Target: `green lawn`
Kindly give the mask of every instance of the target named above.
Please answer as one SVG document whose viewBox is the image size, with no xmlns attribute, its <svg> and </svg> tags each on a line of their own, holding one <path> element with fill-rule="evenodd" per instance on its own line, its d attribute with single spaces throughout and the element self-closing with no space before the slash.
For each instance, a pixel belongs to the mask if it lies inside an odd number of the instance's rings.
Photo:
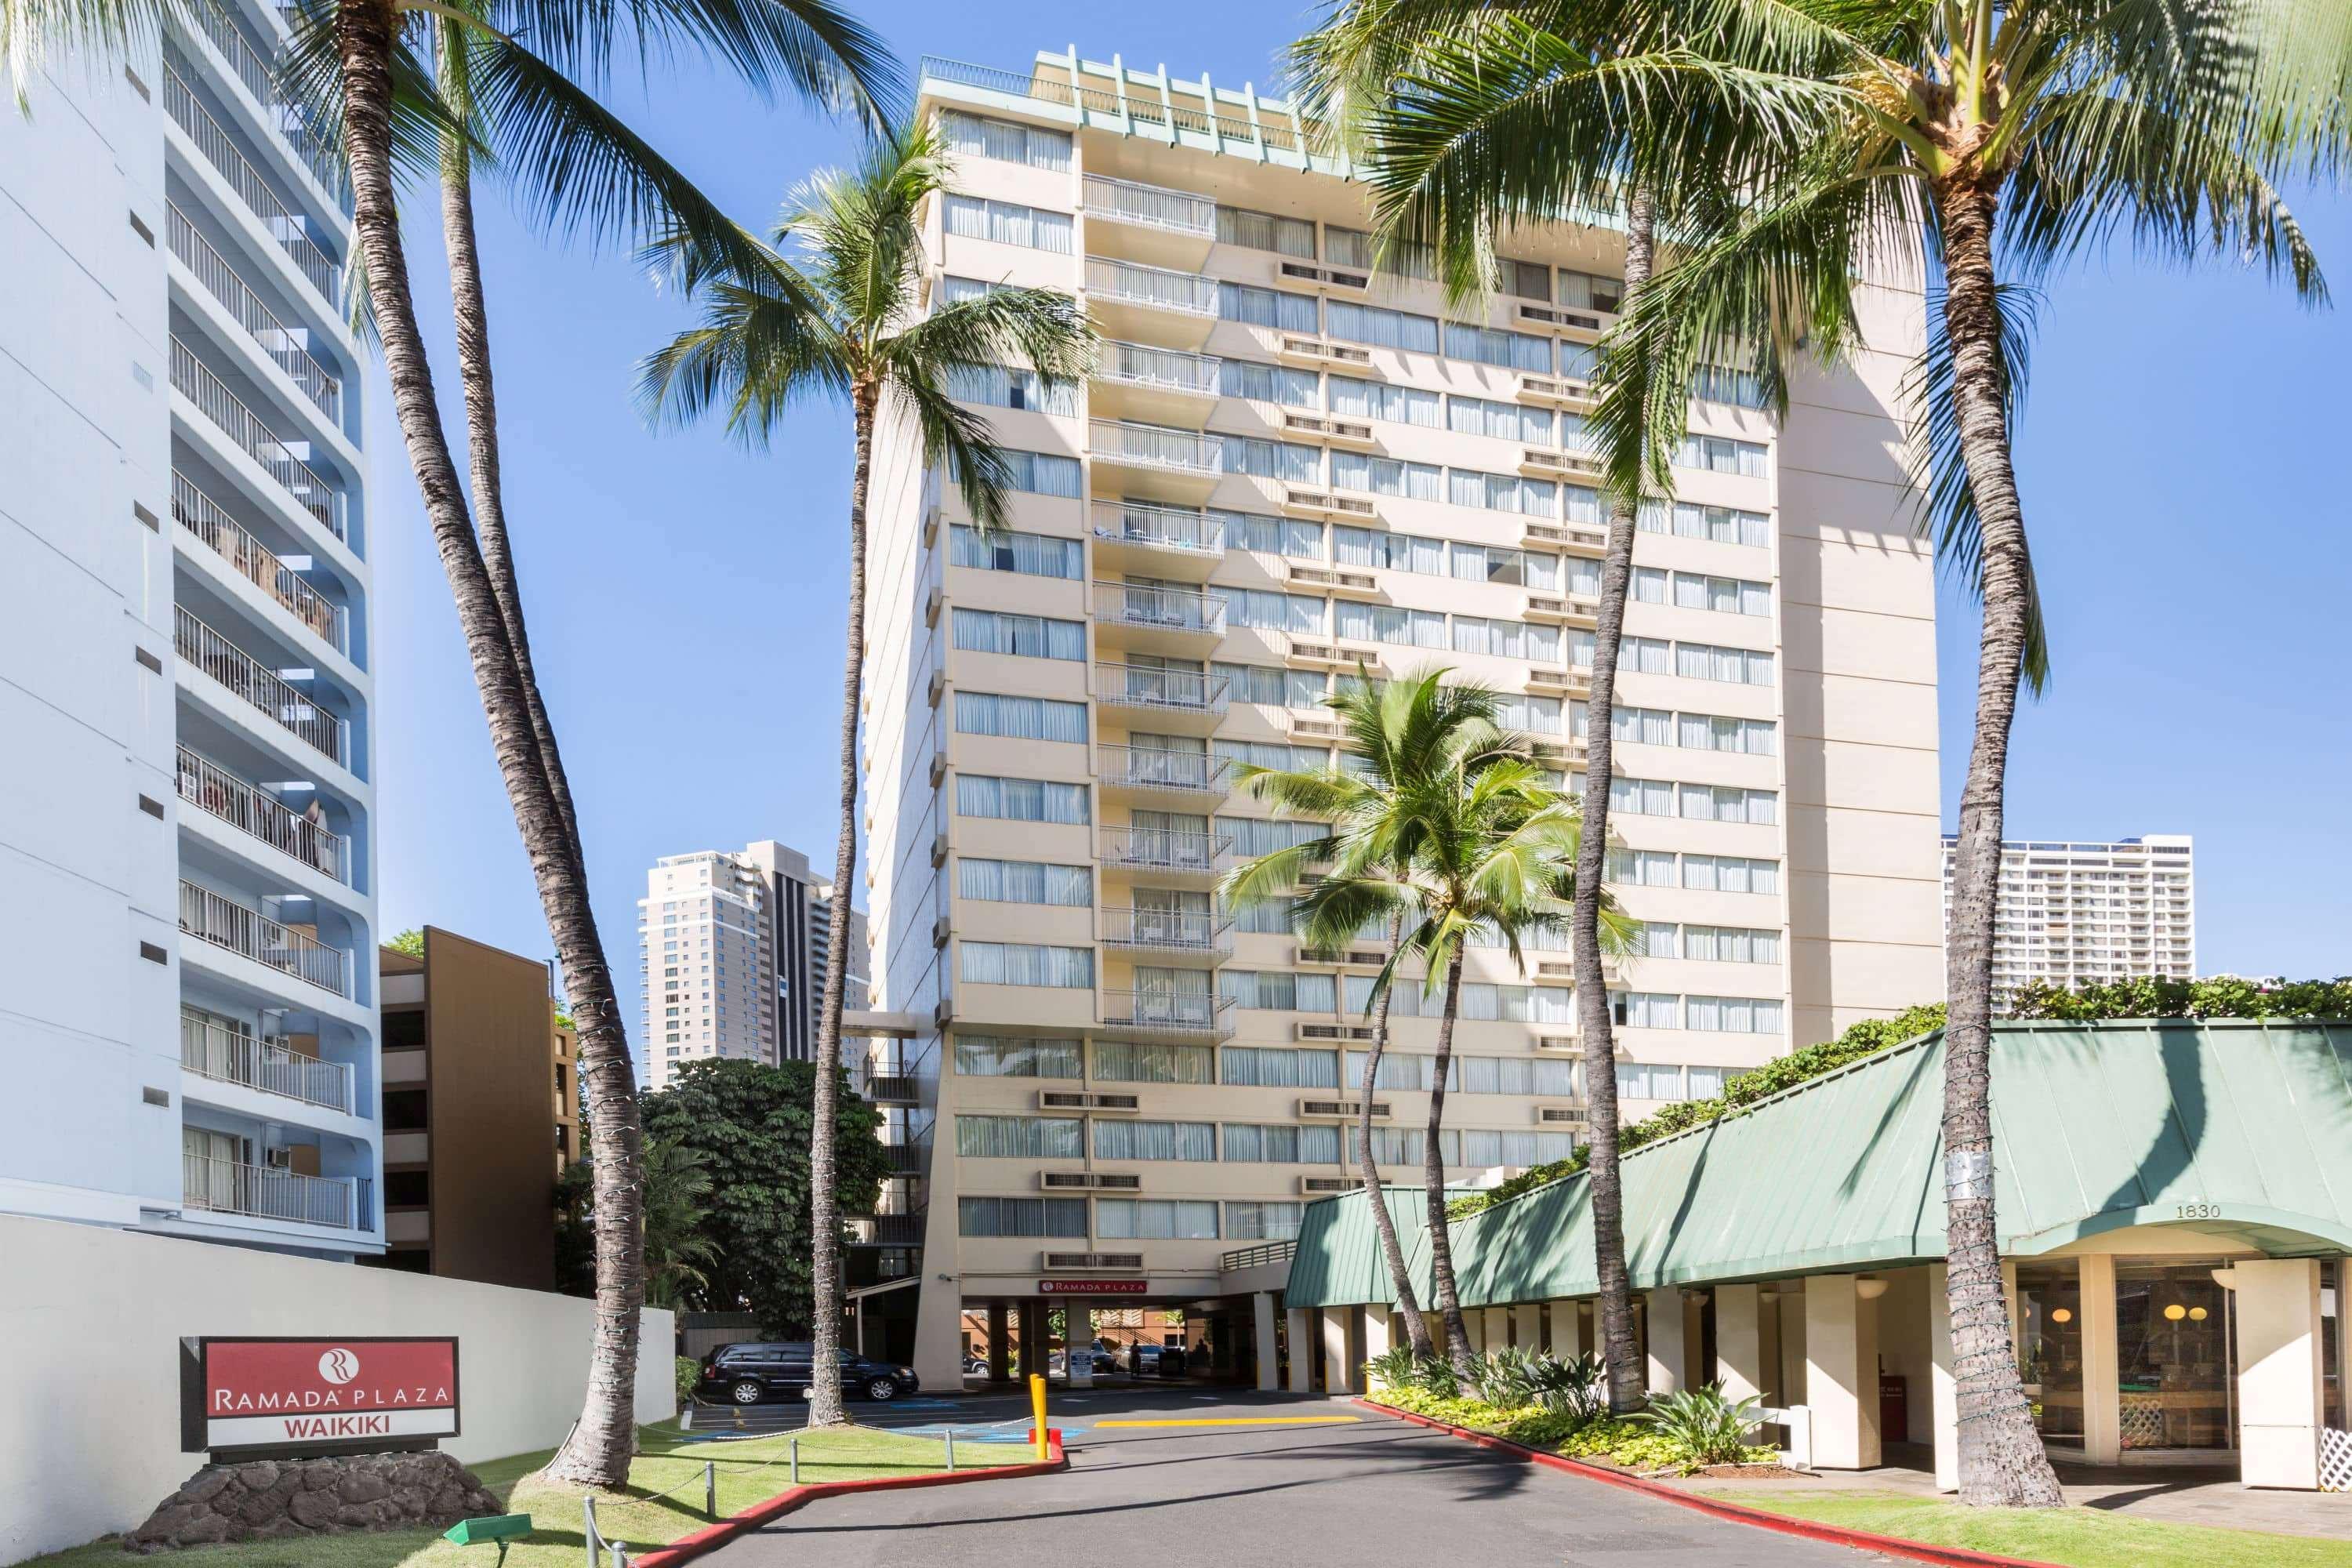
<svg viewBox="0 0 2352 1568">
<path fill-rule="evenodd" d="M 598 1496 L 601 1532 L 637 1551 L 667 1542 L 704 1526 L 702 1468 L 706 1460 L 716 1463 L 719 1514 L 725 1517 L 789 1488 L 788 1444 L 782 1436 L 729 1442 L 687 1442 L 674 1424 L 643 1427 L 628 1492 Z M 497 1556 L 494 1546 L 460 1547 L 440 1541 L 438 1531 L 413 1530 L 187 1549 L 171 1561 L 206 1568 L 488 1568 Z M 532 1513 L 536 1529 L 508 1553 L 508 1568 L 577 1568 L 583 1560 L 582 1492 L 529 1479 L 552 1455 L 544 1451 L 478 1464 L 472 1469 L 510 1511 Z M 945 1468 L 942 1440 L 851 1427 L 805 1435 L 800 1443 L 803 1483 L 929 1472 Z M 119 1568 L 127 1559 L 118 1541 L 111 1539 L 33 1560 L 26 1568 Z M 1027 1462 L 1028 1450 L 1011 1445 L 965 1444 L 957 1453 L 958 1469 Z M 646 1500 L 676 1487 L 679 1490 L 656 1501 Z"/>
<path fill-rule="evenodd" d="M 1937 1544 L 1965 1547 L 2081 1568 L 2346 1568 L 2352 1563 L 2352 1542 L 2151 1521 L 2089 1508 L 2018 1511 L 1969 1508 L 1948 1500 L 1883 1492 L 1822 1490 L 1806 1494 L 1712 1489 L 1706 1495 L 1771 1511 Z"/>
</svg>

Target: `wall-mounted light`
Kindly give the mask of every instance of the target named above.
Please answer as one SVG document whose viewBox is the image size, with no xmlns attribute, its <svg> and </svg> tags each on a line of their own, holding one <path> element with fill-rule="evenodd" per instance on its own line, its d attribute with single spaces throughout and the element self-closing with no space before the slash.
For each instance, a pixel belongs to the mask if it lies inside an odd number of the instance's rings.
<svg viewBox="0 0 2352 1568">
<path fill-rule="evenodd" d="M 1864 1277 L 1856 1279 L 1855 1289 L 1857 1298 L 1864 1301 L 1874 1300 L 1884 1296 L 1889 1287 L 1889 1281 L 1883 1279 Z"/>
<path fill-rule="evenodd" d="M 2070 1309 L 2060 1307 L 2052 1310 L 2049 1315 L 2053 1322 L 2063 1324 L 2072 1321 L 2074 1314 Z"/>
</svg>

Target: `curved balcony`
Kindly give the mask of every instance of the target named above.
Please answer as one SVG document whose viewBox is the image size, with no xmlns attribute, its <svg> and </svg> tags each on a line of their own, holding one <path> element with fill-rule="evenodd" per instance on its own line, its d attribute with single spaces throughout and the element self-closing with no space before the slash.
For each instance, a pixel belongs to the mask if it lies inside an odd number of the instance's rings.
<svg viewBox="0 0 2352 1568">
<path fill-rule="evenodd" d="M 236 448 L 258 465 L 284 489 L 296 506 L 340 539 L 345 538 L 341 496 L 337 488 L 297 455 L 293 446 L 233 393 L 179 337 L 171 339 L 171 384 Z"/>
<path fill-rule="evenodd" d="M 184 1208 L 344 1229 L 358 1229 L 373 1224 L 368 1210 L 369 1183 L 363 1178 L 332 1178 L 307 1175 L 277 1166 L 258 1166 L 231 1160 L 185 1153 L 184 1157 Z"/>
<path fill-rule="evenodd" d="M 1115 744 L 1099 744 L 1096 747 L 1098 784 L 1105 798 L 1188 805 L 1198 811 L 1223 800 L 1230 792 L 1231 758 L 1201 752 Z"/>
<path fill-rule="evenodd" d="M 1094 665 L 1093 695 L 1099 705 L 1149 717 L 1150 726 L 1166 733 L 1206 734 L 1213 731 L 1227 710 L 1230 679 L 1200 671 L 1107 662 Z"/>
<path fill-rule="evenodd" d="M 238 954 L 343 997 L 350 996 L 345 953 L 301 931 L 295 931 L 197 884 L 183 880 L 180 885 L 179 919 L 181 932 Z"/>
<path fill-rule="evenodd" d="M 1107 875 L 1138 877 L 1154 884 L 1184 887 L 1212 886 L 1231 865 L 1232 836 L 1188 830 L 1112 826 L 1099 830 L 1098 856 Z"/>
<path fill-rule="evenodd" d="M 237 145 L 235 139 L 202 104 L 177 68 L 167 58 L 163 68 L 163 97 L 167 114 L 242 203 L 261 228 L 276 239 L 295 267 L 316 289 L 329 319 L 340 319 L 341 270 L 308 235 L 304 220 L 283 201 Z"/>
<path fill-rule="evenodd" d="M 168 240 L 173 254 L 193 273 L 199 283 L 289 378 L 331 426 L 339 422 L 341 404 L 340 378 L 309 353 L 297 331 L 288 328 L 229 262 L 202 235 L 177 205 L 167 203 L 166 222 Z"/>
<path fill-rule="evenodd" d="M 172 510 L 175 521 L 244 578 L 254 584 L 338 652 L 348 653 L 348 621 L 342 609 L 327 599 L 182 473 L 173 472 Z"/>
<path fill-rule="evenodd" d="M 1108 906 L 1100 910 L 1100 944 L 1107 950 L 1160 963 L 1212 966 L 1232 957 L 1232 917 L 1215 910 L 1190 910 Z"/>
<path fill-rule="evenodd" d="M 175 607 L 174 648 L 180 659 L 333 761 L 342 763 L 348 755 L 348 722 L 317 706 L 304 693 L 257 663 L 242 649 L 183 607 Z"/>
<path fill-rule="evenodd" d="M 1226 634 L 1226 605 L 1223 599 L 1195 589 L 1098 581 L 1094 585 L 1092 606 L 1098 648 L 1126 647 L 1140 650 L 1197 655 L 1213 647 Z"/>
<path fill-rule="evenodd" d="M 177 748 L 178 793 L 185 802 L 336 881 L 349 886 L 351 879 L 351 851 L 349 838 L 331 831 L 318 817 L 296 812 L 183 744 Z"/>
<path fill-rule="evenodd" d="M 331 138 L 306 123 L 306 111 L 290 103 L 280 90 L 279 71 L 236 25 L 219 0 L 200 0 L 184 12 L 220 52 L 258 105 L 276 113 L 276 130 L 323 189 L 334 197 L 346 216 L 352 212 L 352 198 L 339 146 Z"/>
<path fill-rule="evenodd" d="M 1234 1035 L 1234 1001 L 1211 994 L 1181 994 L 1158 990 L 1112 990 L 1102 993 L 1099 1021 L 1103 1031 L 1115 1036 L 1148 1039 L 1223 1040 Z"/>
<path fill-rule="evenodd" d="M 1198 273 L 1091 256 L 1086 261 L 1085 286 L 1087 308 L 1111 338 L 1195 350 L 1205 342 L 1217 320 L 1219 305 L 1217 280 Z"/>
<path fill-rule="evenodd" d="M 209 1018 L 184 1013 L 181 1019 L 182 1063 L 185 1070 L 213 1081 L 236 1085 L 348 1114 L 355 1106 L 355 1072 L 352 1065 L 326 1061 L 295 1053 L 278 1043 L 234 1031 Z"/>
</svg>

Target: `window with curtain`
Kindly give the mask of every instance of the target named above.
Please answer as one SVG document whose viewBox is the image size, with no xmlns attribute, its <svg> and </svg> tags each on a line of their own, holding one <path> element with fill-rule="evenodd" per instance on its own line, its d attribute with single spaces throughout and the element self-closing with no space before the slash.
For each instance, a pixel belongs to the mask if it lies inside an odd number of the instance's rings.
<svg viewBox="0 0 2352 1568">
<path fill-rule="evenodd" d="M 1497 694 L 1496 722 L 1505 729 L 1538 734 L 1560 734 L 1562 726 L 1562 702 L 1555 698 L 1528 696 L 1505 692 Z"/>
<path fill-rule="evenodd" d="M 1337 300 L 1329 300 L 1327 312 L 1328 335 L 1339 340 L 1371 346 L 1433 353 L 1439 351 L 1437 323 L 1435 318 Z"/>
<path fill-rule="evenodd" d="M 1024 943 L 1002 943 L 965 941 L 961 943 L 960 978 L 966 983 L 1089 990 L 1094 984 L 1093 949 Z"/>
<path fill-rule="evenodd" d="M 1331 1013 L 1337 1008 L 1334 978 L 1329 974 L 1293 973 L 1288 972 L 1236 970 L 1228 968 L 1219 971 L 1219 993 L 1241 1009 Z"/>
<path fill-rule="evenodd" d="M 1783 1031 L 1782 1004 L 1777 999 L 1691 995 L 1685 998 L 1685 1027 L 1693 1031 L 1777 1035 Z"/>
<path fill-rule="evenodd" d="M 1305 484 L 1321 482 L 1321 448 L 1298 444 L 1230 435 L 1219 436 L 1224 472 Z"/>
<path fill-rule="evenodd" d="M 1152 1121 L 1099 1119 L 1093 1122 L 1094 1154 L 1097 1159 L 1212 1162 L 1215 1159 L 1215 1124 L 1204 1122 Z"/>
<path fill-rule="evenodd" d="M 1223 395 L 1309 409 L 1320 407 L 1319 378 L 1315 372 L 1229 358 L 1222 361 L 1218 391 Z"/>
<path fill-rule="evenodd" d="M 1442 613 L 1341 600 L 1335 606 L 1334 635 L 1344 639 L 1442 649 L 1447 643 L 1445 617 Z"/>
<path fill-rule="evenodd" d="M 1553 371 L 1552 340 L 1547 337 L 1447 321 L 1444 327 L 1444 354 L 1450 358 L 1548 375 Z"/>
<path fill-rule="evenodd" d="M 1629 593 L 1632 602 L 1653 605 L 1668 604 L 1670 574 L 1664 569 L 1636 566 L 1632 569 Z"/>
<path fill-rule="evenodd" d="M 1675 673 L 1685 678 L 1763 686 L 1774 684 L 1774 655 L 1767 652 L 1684 642 L 1675 644 Z"/>
<path fill-rule="evenodd" d="M 1779 865 L 1778 861 L 1724 856 L 1686 855 L 1683 857 L 1683 887 L 1706 890 L 1777 894 L 1779 890 Z"/>
<path fill-rule="evenodd" d="M 959 303 L 1019 286 L 1005 282 L 971 279 L 949 275 L 942 277 L 940 298 L 941 304 Z"/>
<path fill-rule="evenodd" d="M 1711 436 L 1691 435 L 1685 437 L 1672 459 L 1676 466 L 1762 479 L 1769 476 L 1768 448 L 1762 444 Z"/>
<path fill-rule="evenodd" d="M 1710 961 L 1765 963 L 1779 963 L 1780 957 L 1780 934 L 1777 930 L 1691 925 L 1685 928 L 1685 957 Z"/>
<path fill-rule="evenodd" d="M 1069 132 L 977 117 L 955 110 L 943 110 L 938 119 L 945 146 L 953 153 L 1021 163 L 1050 171 L 1064 172 L 1069 169 L 1073 140 Z"/>
<path fill-rule="evenodd" d="M 1419 388 L 1378 383 L 1332 374 L 1328 379 L 1330 411 L 1339 416 L 1412 425 L 1433 428 L 1441 426 L 1441 395 Z"/>
<path fill-rule="evenodd" d="M 1284 772 L 1326 771 L 1331 766 L 1330 748 L 1218 738 L 1213 742 L 1212 755 L 1230 759 L 1240 764 Z"/>
<path fill-rule="evenodd" d="M 1338 1057 L 1335 1051 L 1237 1046 L 1226 1046 L 1220 1052 L 1220 1081 L 1229 1085 L 1287 1088 L 1338 1088 Z"/>
<path fill-rule="evenodd" d="M 968 900 L 1067 907 L 1089 907 L 1092 902 L 1092 871 L 1090 867 L 960 857 L 958 895 Z"/>
<path fill-rule="evenodd" d="M 1673 958 L 1680 956 L 1679 927 L 1674 922 L 1647 921 L 1638 923 L 1633 937 L 1633 952 L 1638 956 L 1659 958 Z"/>
<path fill-rule="evenodd" d="M 1675 727 L 1671 710 L 1617 705 L 1612 711 L 1612 739 L 1617 742 L 1660 746 L 1675 745 Z"/>
<path fill-rule="evenodd" d="M 1278 630 L 1297 634 L 1319 635 L 1326 630 L 1325 612 L 1328 601 L 1320 598 L 1288 595 L 1277 591 L 1235 588 L 1212 584 L 1206 591 L 1212 600 L 1224 605 L 1228 626 Z"/>
<path fill-rule="evenodd" d="M 1072 252 L 1072 220 L 1069 215 L 1013 203 L 950 194 L 945 199 L 946 230 L 950 235 L 1062 254 Z"/>
<path fill-rule="evenodd" d="M 1080 784 L 960 773 L 957 777 L 957 812 L 964 816 L 1084 826 L 1090 820 L 1087 787 Z"/>
<path fill-rule="evenodd" d="M 955 1037 L 955 1069 L 962 1076 L 1075 1079 L 1082 1078 L 1082 1043 L 1076 1039 L 998 1037 L 960 1035 Z"/>
<path fill-rule="evenodd" d="M 1561 488 L 1562 519 L 1568 522 L 1599 527 L 1605 522 L 1597 489 L 1588 487 L 1565 483 Z"/>
<path fill-rule="evenodd" d="M 1644 501 L 1637 515 L 1638 526 L 1644 531 L 1673 534 L 1680 537 L 1766 548 L 1771 543 L 1769 519 L 1764 514 L 1738 509 L 1653 500 Z"/>
<path fill-rule="evenodd" d="M 1501 512 L 1550 518 L 1559 516 L 1559 487 L 1555 482 L 1451 468 L 1447 471 L 1447 500 L 1451 504 Z"/>
<path fill-rule="evenodd" d="M 1225 281 L 1218 285 L 1219 314 L 1222 319 L 1288 331 L 1313 333 L 1318 331 L 1316 297 Z"/>
<path fill-rule="evenodd" d="M 1612 1012 L 1616 1023 L 1623 1026 L 1669 1029 L 1681 1027 L 1681 998 L 1677 994 L 1640 992 L 1619 992 L 1612 994 Z"/>
<path fill-rule="evenodd" d="M 1045 699 L 958 690 L 955 694 L 955 727 L 958 733 L 1076 743 L 1087 741 L 1087 708 L 1086 703 Z"/>
<path fill-rule="evenodd" d="M 1227 548 L 1314 561 L 1323 560 L 1322 524 L 1309 521 L 1213 510 L 1207 515 L 1222 525 Z"/>
<path fill-rule="evenodd" d="M 1081 622 L 955 606 L 952 613 L 953 645 L 960 650 L 1024 657 L 1083 661 L 1086 656 L 1086 628 Z"/>
<path fill-rule="evenodd" d="M 1233 836 L 1235 855 L 1252 858 L 1328 837 L 1330 826 L 1310 821 L 1266 819 L 1222 816 L 1215 818 L 1216 832 Z"/>
<path fill-rule="evenodd" d="M 981 1158 L 1076 1159 L 1084 1158 L 1084 1121 L 1075 1118 L 1047 1118 L 964 1114 L 956 1117 L 957 1145 L 959 1156 Z"/>
<path fill-rule="evenodd" d="M 1681 785 L 1681 816 L 1687 819 L 1770 825 L 1778 822 L 1778 795 L 1774 791 L 1727 786 Z"/>
<path fill-rule="evenodd" d="M 1009 489 L 1022 492 L 1069 499 L 1076 498 L 1080 492 L 1080 465 L 1075 458 L 1001 447 Z"/>
<path fill-rule="evenodd" d="M 1214 1201 L 1192 1200 L 1097 1198 L 1096 1215 L 1097 1233 L 1102 1239 L 1215 1239 L 1219 1237 L 1218 1205 Z"/>
<path fill-rule="evenodd" d="M 1612 776 L 1610 808 L 1612 813 L 1670 817 L 1675 816 L 1676 787 L 1670 782 L 1635 779 L 1622 776 Z"/>
<path fill-rule="evenodd" d="M 1444 574 L 1446 544 L 1443 540 L 1336 524 L 1332 530 L 1335 563 L 1361 568 L 1384 568 L 1436 575 Z"/>
<path fill-rule="evenodd" d="M 1655 1101 L 1676 1102 L 1685 1099 L 1683 1068 L 1676 1064 L 1621 1062 L 1617 1064 L 1618 1092 L 1621 1098 Z"/>
<path fill-rule="evenodd" d="M 1760 410 L 1765 405 L 1762 378 L 1756 372 L 1713 364 L 1701 364 L 1693 371 L 1690 386 L 1691 395 L 1696 399 Z"/>
<path fill-rule="evenodd" d="M 1328 689 L 1328 677 L 1319 672 L 1296 671 L 1217 661 L 1212 665 L 1212 674 L 1230 681 L 1229 700 L 1301 709 L 1320 709 Z"/>
<path fill-rule="evenodd" d="M 1453 619 L 1453 646 L 1456 652 L 1482 653 L 1549 664 L 1558 664 L 1561 658 L 1560 628 L 1538 624 L 1456 615 Z"/>
<path fill-rule="evenodd" d="M 1231 207 L 1219 204 L 1216 208 L 1217 238 L 1219 242 L 1312 260 L 1316 255 L 1315 228 L 1313 223 L 1292 217 Z"/>
<path fill-rule="evenodd" d="M 1664 639 L 1628 637 L 1621 639 L 1618 668 L 1620 674 L 1630 673 L 1662 675 L 1673 673 L 1672 644 Z"/>
<path fill-rule="evenodd" d="M 1558 274 L 1559 288 L 1559 300 L 1562 307 L 1613 314 L 1622 310 L 1623 289 L 1622 279 L 1560 268 Z"/>
<path fill-rule="evenodd" d="M 1368 1016 L 1374 1005 L 1373 988 L 1376 977 L 1371 975 L 1343 976 L 1343 1010 L 1351 1019 Z M 1391 1017 L 1419 1016 L 1423 1001 L 1419 979 L 1400 976 L 1390 991 L 1391 1013 Z M 1384 930 L 1375 940 L 1384 943 L 1387 936 Z M 1432 1003 L 1432 1012 L 1435 1011 L 1438 1004 Z"/>
<path fill-rule="evenodd" d="M 963 402 L 1073 416 L 1078 412 L 1076 384 L 1043 377 L 1034 371 L 992 365 L 950 365 L 946 379 L 949 395 Z"/>
<path fill-rule="evenodd" d="M 1335 450 L 1330 454 L 1330 481 L 1336 489 L 1410 500 L 1436 500 L 1444 499 L 1444 471 L 1437 466 L 1378 458 L 1363 453 Z"/>
<path fill-rule="evenodd" d="M 1679 717 L 1679 744 L 1685 748 L 1769 756 L 1775 752 L 1777 726 L 1770 721 L 1735 718 L 1684 712 Z"/>
<path fill-rule="evenodd" d="M 1095 1078 L 1104 1081 L 1147 1083 L 1206 1084 L 1214 1082 L 1214 1048 L 1204 1046 L 1154 1044 L 1097 1039 L 1093 1047 Z"/>
<path fill-rule="evenodd" d="M 1294 935 L 1294 901 L 1286 898 L 1274 898 L 1244 905 L 1235 913 L 1235 927 L 1242 931 L 1255 934 Z"/>
<path fill-rule="evenodd" d="M 1391 240 L 1384 258 L 1378 256 L 1375 239 L 1371 234 L 1327 224 L 1324 227 L 1326 259 L 1338 266 L 1370 270 L 1377 266 L 1389 277 L 1425 280 L 1435 279 L 1434 253 L 1426 246 L 1409 241 Z"/>
<path fill-rule="evenodd" d="M 1554 440 L 1554 415 L 1549 410 L 1527 407 L 1517 404 L 1454 394 L 1447 400 L 1447 427 L 1457 433 L 1486 436 L 1510 441 L 1552 447 Z"/>
<path fill-rule="evenodd" d="M 1233 1163 L 1332 1164 L 1339 1161 L 1340 1143 L 1337 1126 L 1261 1125 L 1225 1123 L 1223 1128 L 1223 1160 Z"/>
<path fill-rule="evenodd" d="M 1387 1052 L 1383 1054 L 1374 1082 L 1375 1090 L 1427 1091 L 1435 1082 L 1433 1056 Z M 1346 1086 L 1352 1090 L 1362 1082 L 1363 1068 L 1368 1053 L 1353 1051 L 1347 1053 Z M 1442 996 L 1428 998 L 1428 1011 L 1433 1015 L 1442 1010 Z M 1407 987 L 1401 984 L 1394 989 L 1397 999 L 1401 1001 Z"/>
<path fill-rule="evenodd" d="M 1553 554 L 1526 552 L 1513 547 L 1455 542 L 1450 546 L 1451 575 L 1457 580 L 1521 585 L 1540 591 L 1559 592 L 1562 579 L 1562 558 Z"/>
<path fill-rule="evenodd" d="M 1674 852 L 1612 847 L 1608 850 L 1607 880 L 1631 886 L 1670 887 L 1677 885 L 1675 856 Z"/>
<path fill-rule="evenodd" d="M 976 569 L 1075 580 L 1083 575 L 1082 548 L 1078 541 L 1033 533 L 1005 531 L 986 538 L 961 523 L 951 525 L 950 559 L 952 564 Z"/>
<path fill-rule="evenodd" d="M 1293 1239 L 1299 1236 L 1304 1204 L 1295 1201 L 1228 1201 L 1225 1205 L 1225 1239 L 1267 1241 Z M 1336 1163 L 1336 1130 L 1334 1133 Z"/>
<path fill-rule="evenodd" d="M 1075 1197 L 1013 1197 L 964 1196 L 959 1197 L 959 1233 L 965 1237 L 1085 1238 L 1088 1234 L 1087 1199 Z"/>
<path fill-rule="evenodd" d="M 1381 1165 L 1421 1165 L 1425 1136 L 1422 1129 L 1374 1127 L 1370 1142 L 1374 1158 Z M 1460 1131 L 1447 1129 L 1440 1136 L 1440 1158 L 1442 1165 L 1457 1168 L 1463 1164 Z M 1360 1141 L 1357 1127 L 1347 1128 L 1347 1143 L 1351 1159 Z"/>
</svg>

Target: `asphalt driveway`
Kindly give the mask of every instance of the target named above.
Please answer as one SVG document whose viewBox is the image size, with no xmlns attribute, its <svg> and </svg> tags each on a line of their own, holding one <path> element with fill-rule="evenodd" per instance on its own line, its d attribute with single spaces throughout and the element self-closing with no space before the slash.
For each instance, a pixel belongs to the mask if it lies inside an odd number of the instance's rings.
<svg viewBox="0 0 2352 1568">
<path fill-rule="evenodd" d="M 712 1554 L 718 1568 L 1035 1568 L 1044 1563 L 1131 1563 L 1142 1568 L 1417 1564 L 1444 1568 L 1558 1568 L 1563 1564 L 1649 1568 L 1789 1568 L 1885 1562 L 1884 1558 L 1718 1521 L 1651 1498 L 1507 1458 L 1455 1438 L 1365 1411 L 1347 1401 L 1177 1387 L 1055 1394 L 1050 1420 L 1067 1434 L 1072 1469 L 1047 1478 L 823 1500 Z M 914 1409 L 859 1408 L 858 1418 L 878 1426 L 957 1428 L 959 1447 L 1026 1426 L 1016 1399 L 929 1400 Z M 1331 1424 L 1271 1424 L 1283 1417 L 1358 1416 Z"/>
</svg>

